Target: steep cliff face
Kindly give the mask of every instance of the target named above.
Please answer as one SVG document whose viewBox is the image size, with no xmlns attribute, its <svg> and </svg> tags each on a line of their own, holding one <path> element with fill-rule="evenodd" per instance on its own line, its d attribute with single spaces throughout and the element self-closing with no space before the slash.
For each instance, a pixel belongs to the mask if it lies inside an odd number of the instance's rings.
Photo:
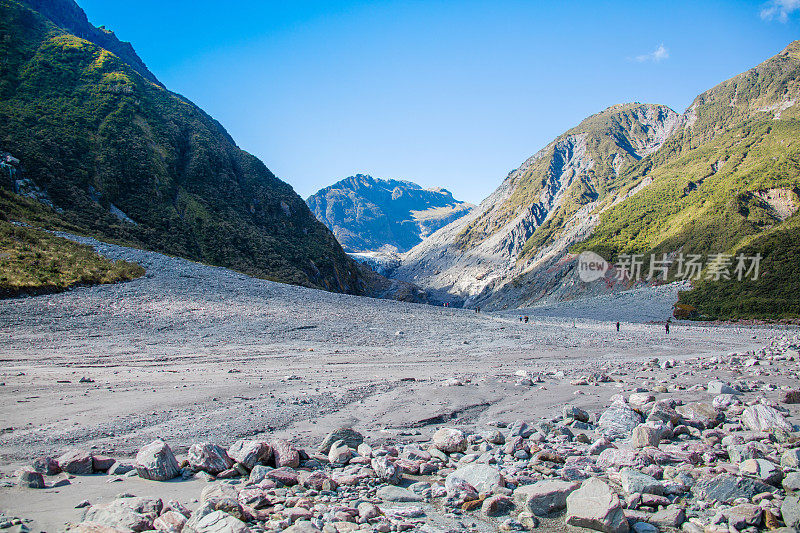
<svg viewBox="0 0 800 533">
<path fill-rule="evenodd" d="M 563 134 L 511 172 L 498 189 L 469 215 L 442 229 L 404 256 L 402 264 L 393 275 L 439 292 L 450 294 L 452 298 L 466 301 L 467 305 L 489 304 L 493 294 L 543 257 L 561 253 L 583 236 L 595 220 L 589 217 L 591 208 L 607 196 L 612 182 L 618 178 L 620 171 L 656 150 L 679 124 L 679 115 L 662 105 L 626 104 L 612 107 L 583 121 L 580 125 Z"/>
<path fill-rule="evenodd" d="M 454 199 L 451 193 L 444 189 L 426 189 L 409 181 L 377 179 L 367 175 L 359 174 L 340 181 L 319 191 L 308 198 L 307 202 L 312 211 L 335 235 L 346 251 L 353 252 L 381 251 L 388 252 L 405 252 L 438 229 L 467 214 L 473 206 Z"/>
<path fill-rule="evenodd" d="M 276 178 L 260 160 L 238 148 L 223 127 L 191 102 L 161 87 L 129 46 L 107 32 L 90 26 L 84 13 L 70 0 L 0 0 L 0 150 L 13 155 L 18 173 L 0 196 L 0 210 L 10 218 L 83 232 L 280 281 L 341 292 L 363 294 L 371 292 L 359 266 L 346 255 L 328 229 L 314 218 L 303 200 L 287 184 Z M 30 208 L 18 194 L 20 179 L 27 180 L 54 208 L 48 215 Z"/>
</svg>

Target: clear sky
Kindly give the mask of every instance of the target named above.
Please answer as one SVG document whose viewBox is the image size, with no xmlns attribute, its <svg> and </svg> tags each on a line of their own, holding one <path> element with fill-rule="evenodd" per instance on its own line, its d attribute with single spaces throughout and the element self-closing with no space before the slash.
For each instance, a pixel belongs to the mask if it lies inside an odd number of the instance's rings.
<svg viewBox="0 0 800 533">
<path fill-rule="evenodd" d="M 682 113 L 701 92 L 775 54 L 800 35 L 800 0 L 742 1 L 468 1 L 281 1 L 139 0 L 135 2 L 77 0 L 95 25 L 105 25 L 133 46 L 156 76 L 170 89 L 191 99 L 223 124 L 242 148 L 260 157 L 274 173 L 305 197 L 337 180 L 359 172 L 449 188 L 457 198 L 477 203 L 492 192 L 511 170 L 554 138 L 586 117 L 613 104 L 634 101 L 665 104 Z"/>
</svg>

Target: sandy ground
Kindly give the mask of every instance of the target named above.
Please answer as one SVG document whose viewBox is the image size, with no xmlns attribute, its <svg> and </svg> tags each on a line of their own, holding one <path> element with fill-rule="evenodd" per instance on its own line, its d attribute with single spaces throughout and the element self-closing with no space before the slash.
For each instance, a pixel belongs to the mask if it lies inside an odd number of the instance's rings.
<svg viewBox="0 0 800 533">
<path fill-rule="evenodd" d="M 787 332 L 768 328 L 708 327 L 679 323 L 666 335 L 662 326 L 628 313 L 619 334 L 612 323 L 576 317 L 574 312 L 539 314 L 525 325 L 513 314 L 488 314 L 340 295 L 257 280 L 223 269 L 92 241 L 104 255 L 137 261 L 147 268 L 147 277 L 120 285 L 79 288 L 63 294 L 0 301 L 0 447 L 6 475 L 38 454 L 57 455 L 75 446 L 128 457 L 140 446 L 160 436 L 182 453 L 194 442 L 211 441 L 226 445 L 241 436 L 282 435 L 301 445 L 314 446 L 325 432 L 349 424 L 374 440 L 427 438 L 442 422 L 482 428 L 495 421 L 534 420 L 551 414 L 568 402 L 596 412 L 616 393 L 661 382 L 694 384 L 720 375 L 681 375 L 642 369 L 638 362 L 655 358 L 705 357 L 758 349 Z M 101 500 L 126 490 L 144 496 L 153 484 L 135 478 L 109 484 L 105 476 L 90 476 L 62 488 L 33 493 L 14 488 L 0 488 L 0 512 L 34 519 L 31 527 L 50 532 L 81 515 L 73 506 L 82 499 Z M 605 362 L 631 362 L 622 381 L 577 389 L 569 383 L 576 373 L 598 370 Z M 550 374 L 535 386 L 515 386 L 515 370 L 534 372 L 566 371 L 566 375 Z M 167 484 L 188 502 L 200 492 L 191 482 Z M 459 377 L 465 386 L 443 386 L 442 380 Z"/>
</svg>

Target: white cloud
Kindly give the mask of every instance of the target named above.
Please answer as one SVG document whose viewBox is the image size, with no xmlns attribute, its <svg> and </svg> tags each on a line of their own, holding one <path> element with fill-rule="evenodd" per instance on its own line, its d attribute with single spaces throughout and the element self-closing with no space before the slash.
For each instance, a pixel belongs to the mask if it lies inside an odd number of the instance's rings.
<svg viewBox="0 0 800 533">
<path fill-rule="evenodd" d="M 662 42 L 653 52 L 647 54 L 639 55 L 634 58 L 636 62 L 659 62 L 669 58 L 669 51 Z M 795 1 L 800 2 L 800 0 Z"/>
<path fill-rule="evenodd" d="M 776 18 L 782 23 L 786 23 L 790 15 L 794 12 L 800 9 L 800 0 L 772 0 L 761 10 L 760 15 L 763 20 L 772 20 Z"/>
</svg>

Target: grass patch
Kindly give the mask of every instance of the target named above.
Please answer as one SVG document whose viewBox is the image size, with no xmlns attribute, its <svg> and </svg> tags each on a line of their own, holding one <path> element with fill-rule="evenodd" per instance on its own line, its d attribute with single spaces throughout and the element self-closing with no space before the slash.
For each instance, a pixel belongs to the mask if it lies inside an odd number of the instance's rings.
<svg viewBox="0 0 800 533">
<path fill-rule="evenodd" d="M 26 293 L 35 294 L 63 291 L 75 286 L 113 283 L 135 279 L 144 275 L 145 269 L 138 264 L 125 261 L 112 261 L 97 254 L 91 246 L 79 244 L 35 228 L 19 226 L 6 221 L 0 221 L 0 297 L 11 297 Z"/>
</svg>

